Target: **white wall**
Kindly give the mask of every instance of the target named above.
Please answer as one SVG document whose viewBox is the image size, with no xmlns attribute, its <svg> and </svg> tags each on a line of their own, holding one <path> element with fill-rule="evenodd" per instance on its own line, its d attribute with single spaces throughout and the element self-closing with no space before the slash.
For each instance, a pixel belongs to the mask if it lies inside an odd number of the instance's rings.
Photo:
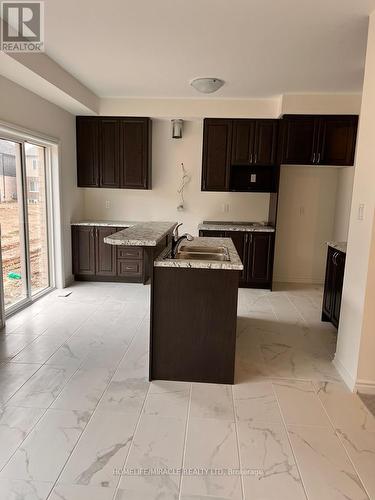
<svg viewBox="0 0 375 500">
<path fill-rule="evenodd" d="M 61 163 L 62 214 L 63 220 L 64 268 L 65 277 L 68 281 L 72 276 L 71 265 L 70 220 L 78 218 L 82 215 L 83 203 L 82 197 L 76 185 L 75 123 L 75 117 L 69 113 L 43 99 L 11 81 L 0 76 L 0 120 L 49 136 L 53 136 L 61 141 L 60 153 Z"/>
<path fill-rule="evenodd" d="M 372 248 L 375 199 L 375 170 L 374 166 L 375 150 L 374 132 L 375 128 L 375 12 L 370 17 L 363 95 L 359 125 L 352 205 L 350 219 L 346 265 L 337 350 L 335 358 L 335 363 L 349 386 L 353 389 L 358 383 L 370 386 L 375 393 L 375 353 L 374 328 L 375 274 L 373 265 L 374 253 L 374 244 Z M 360 204 L 365 204 L 365 212 L 363 221 L 358 219 L 358 208 Z"/>
<path fill-rule="evenodd" d="M 355 167 L 339 168 L 338 171 L 338 177 L 336 198 L 333 233 L 333 240 L 338 242 L 347 241 L 348 235 L 353 186 Z"/>
</svg>

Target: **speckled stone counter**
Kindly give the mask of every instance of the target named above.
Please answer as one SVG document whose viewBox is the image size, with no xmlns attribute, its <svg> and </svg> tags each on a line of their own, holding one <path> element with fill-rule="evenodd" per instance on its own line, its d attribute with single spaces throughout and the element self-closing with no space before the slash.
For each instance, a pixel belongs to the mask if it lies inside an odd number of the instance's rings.
<svg viewBox="0 0 375 500">
<path fill-rule="evenodd" d="M 105 238 L 103 242 L 113 245 L 153 247 L 159 245 L 158 244 L 167 234 L 171 233 L 177 224 L 177 222 L 138 222 L 129 227 Z"/>
<path fill-rule="evenodd" d="M 133 222 L 127 221 L 113 221 L 87 220 L 83 221 L 72 222 L 71 225 L 74 226 L 92 226 L 113 227 L 120 227 L 127 228 L 135 225 L 138 222 L 131 221 Z"/>
<path fill-rule="evenodd" d="M 71 225 L 76 226 L 92 226 L 115 227 L 124 227 L 124 229 L 104 238 L 104 242 L 112 245 L 135 246 L 153 247 L 159 245 L 158 244 L 167 234 L 172 232 L 177 223 L 178 222 L 138 222 L 116 221 L 98 221 L 92 220 L 90 221 L 84 221 L 72 222 Z"/>
<path fill-rule="evenodd" d="M 223 247 L 227 248 L 229 255 L 229 261 L 190 260 L 167 258 L 170 253 L 170 248 L 166 248 L 154 262 L 154 267 L 192 268 L 193 269 L 236 270 L 243 270 L 243 265 L 232 241 L 230 238 L 222 238 L 196 237 L 192 242 L 185 241 L 180 245 L 188 246 Z"/>
<path fill-rule="evenodd" d="M 198 229 L 207 231 L 211 230 L 218 231 L 232 231 L 255 232 L 275 232 L 275 228 L 269 225 L 265 225 L 261 223 L 247 222 L 231 222 L 209 221 L 205 221 L 198 225 Z"/>
<path fill-rule="evenodd" d="M 347 242 L 327 242 L 327 245 L 333 248 L 346 254 L 347 248 Z"/>
</svg>

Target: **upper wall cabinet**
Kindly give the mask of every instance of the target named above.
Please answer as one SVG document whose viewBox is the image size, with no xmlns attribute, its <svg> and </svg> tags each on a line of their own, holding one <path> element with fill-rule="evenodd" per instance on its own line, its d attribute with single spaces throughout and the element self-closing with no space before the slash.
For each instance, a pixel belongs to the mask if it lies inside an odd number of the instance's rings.
<svg viewBox="0 0 375 500">
<path fill-rule="evenodd" d="M 203 146 L 202 177 L 202 191 L 227 191 L 229 188 L 229 180 L 231 157 L 232 135 L 233 121 L 229 119 L 204 119 Z"/>
<path fill-rule="evenodd" d="M 285 164 L 308 165 L 319 165 L 350 166 L 354 164 L 354 159 L 358 119 L 357 115 L 284 115 L 282 122 L 282 156 L 281 163 Z"/>
<path fill-rule="evenodd" d="M 270 119 L 259 119 L 255 120 L 245 119 L 233 120 L 233 133 L 231 163 L 233 165 L 244 165 L 248 164 L 255 165 L 274 165 L 276 160 L 278 120 Z"/>
<path fill-rule="evenodd" d="M 127 188 L 136 189 L 151 189 L 151 120 L 147 118 L 123 117 L 77 117 L 76 125 L 77 135 L 77 175 L 79 187 Z"/>
</svg>

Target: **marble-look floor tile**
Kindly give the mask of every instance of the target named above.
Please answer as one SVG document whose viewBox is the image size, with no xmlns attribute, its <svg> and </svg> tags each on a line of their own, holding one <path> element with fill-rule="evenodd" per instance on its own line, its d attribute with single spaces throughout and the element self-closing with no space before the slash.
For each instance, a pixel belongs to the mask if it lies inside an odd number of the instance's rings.
<svg viewBox="0 0 375 500">
<path fill-rule="evenodd" d="M 88 486 L 76 485 L 68 485 L 58 484 L 53 490 L 48 500 L 112 500 L 115 492 L 115 488 L 101 487 Z"/>
<path fill-rule="evenodd" d="M 180 500 L 230 500 L 230 498 L 226 497 L 216 496 L 212 496 L 194 495 L 182 495 L 180 498 Z"/>
<path fill-rule="evenodd" d="M 359 476 L 363 483 L 370 498 L 375 498 L 375 433 L 351 428 L 346 428 L 344 429 L 340 429 L 337 433 L 349 456 Z"/>
<path fill-rule="evenodd" d="M 239 421 L 238 429 L 242 470 L 244 471 L 243 477 L 245 493 L 245 498 L 260 500 L 264 498 L 271 499 L 285 498 L 292 499 L 305 499 L 305 494 L 285 429 L 283 424 L 277 423 L 268 423 L 244 421 Z"/>
<path fill-rule="evenodd" d="M 340 428 L 350 427 L 375 432 L 375 418 L 368 410 L 357 394 L 352 393 L 342 384 L 322 382 L 316 385 L 318 395 L 322 402 L 324 407 L 335 427 Z"/>
<path fill-rule="evenodd" d="M 0 496 L 1 500 L 46 500 L 52 488 L 53 483 L 18 480 L 0 480 Z"/>
<path fill-rule="evenodd" d="M 234 420 L 234 414 L 232 388 L 228 385 L 212 384 L 205 384 L 193 383 L 192 388 L 190 414 L 191 417 L 211 418 L 229 420 Z"/>
<path fill-rule="evenodd" d="M 156 500 L 154 499 L 163 500 L 179 500 L 179 494 L 168 493 L 156 494 L 157 496 L 152 492 L 147 493 L 143 491 L 125 490 L 120 488 L 118 489 L 114 500 Z M 205 499 L 208 500 L 216 500 L 214 499 Z"/>
<path fill-rule="evenodd" d="M 183 475 L 181 495 L 205 495 L 236 499 L 242 499 L 242 491 L 239 470 L 239 458 L 235 426 L 234 422 L 210 418 L 189 418 L 184 467 L 188 469 L 203 469 L 204 473 Z M 232 473 L 227 473 L 229 468 Z"/>
<path fill-rule="evenodd" d="M 1 470 L 42 416 L 45 410 L 40 409 L 0 407 L 0 470 Z"/>
<path fill-rule="evenodd" d="M 368 500 L 368 497 L 339 439 L 331 429 L 321 427 L 295 426 L 288 426 L 289 434 L 296 459 L 307 494 L 309 499 L 332 500 Z"/>
<path fill-rule="evenodd" d="M 50 481 L 54 482 L 58 477 L 64 464 L 70 455 L 89 419 L 89 415 L 85 412 L 53 410 L 49 409 L 28 436 L 1 472 L 0 478 L 15 479 L 21 479 L 35 481 Z"/>
<path fill-rule="evenodd" d="M 3 404 L 20 389 L 23 385 L 28 380 L 37 372 L 41 365 L 10 363 L 5 363 L 0 365 L 0 405 Z"/>
<path fill-rule="evenodd" d="M 85 368 L 84 366 L 76 372 L 66 385 L 58 397 L 51 406 L 56 409 L 61 409 L 82 410 L 93 411 L 97 405 L 101 397 L 113 376 L 114 370 L 109 368 L 103 368 L 99 367 L 93 368 Z"/>
<path fill-rule="evenodd" d="M 64 342 L 55 336 L 46 335 L 42 335 L 33 342 L 12 359 L 12 362 L 23 363 L 34 363 L 41 364 L 45 363 L 48 359 L 61 345 Z"/>
<path fill-rule="evenodd" d="M 97 337 L 92 333 L 90 337 L 76 334 L 71 338 L 63 343 L 55 353 L 47 360 L 46 364 L 48 365 L 65 367 L 78 368 L 82 365 L 85 359 L 88 355 L 91 349 L 96 345 L 101 345 L 100 342 L 101 335 Z"/>
<path fill-rule="evenodd" d="M 262 422 L 277 422 L 281 424 L 282 420 L 277 400 L 271 382 L 252 382 L 239 384 L 233 386 L 234 400 L 236 416 L 240 420 L 246 420 Z"/>
<path fill-rule="evenodd" d="M 274 381 L 273 386 L 279 402 L 286 424 L 310 425 L 317 426 L 331 427 L 331 424 L 320 400 L 316 394 L 314 385 L 308 381 L 283 380 Z"/>
<path fill-rule="evenodd" d="M 39 408 L 48 408 L 60 393 L 64 386 L 73 374 L 75 372 L 75 368 L 60 368 L 44 365 L 22 386 L 8 402 L 9 406 L 19 406 Z"/>
<path fill-rule="evenodd" d="M 372 414 L 375 418 L 375 396 L 374 394 L 370 394 L 358 393 L 358 395 L 362 401 L 363 401 L 367 408 Z"/>
<path fill-rule="evenodd" d="M 173 382 L 169 385 L 164 385 L 150 384 L 150 389 L 146 399 L 145 405 L 143 410 L 145 414 L 149 415 L 169 417 L 176 417 L 183 418 L 187 416 L 187 412 L 190 396 L 190 384 L 180 383 L 179 382 L 173 383 Z"/>
<path fill-rule="evenodd" d="M 67 464 L 59 481 L 62 484 L 76 484 L 84 486 L 116 487 L 120 477 L 114 474 L 114 469 L 121 470 L 125 461 L 133 435 L 138 415 L 126 415 L 119 413 L 107 412 L 96 410 Z"/>
<path fill-rule="evenodd" d="M 19 352 L 27 346 L 31 344 L 37 337 L 36 335 L 30 335 L 12 334 L 10 335 L 0 335 L 0 361 L 8 361 L 15 357 Z"/>
<path fill-rule="evenodd" d="M 163 496 L 178 495 L 180 480 L 180 475 L 178 471 L 182 465 L 185 432 L 186 418 L 176 418 L 142 415 L 125 466 L 125 470 L 138 470 L 142 469 L 151 473 L 130 474 L 122 476 L 119 487 L 124 490 L 139 491 L 149 495 L 153 494 L 155 498 L 165 498 Z M 153 473 L 151 469 L 161 469 L 161 474 Z M 177 472 L 170 472 L 173 468 Z"/>
</svg>

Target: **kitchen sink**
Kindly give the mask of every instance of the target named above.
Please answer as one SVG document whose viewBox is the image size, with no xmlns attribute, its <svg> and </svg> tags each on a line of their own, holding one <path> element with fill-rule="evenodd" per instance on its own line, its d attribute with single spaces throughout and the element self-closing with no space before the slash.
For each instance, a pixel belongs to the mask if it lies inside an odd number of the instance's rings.
<svg viewBox="0 0 375 500">
<path fill-rule="evenodd" d="M 226 247 L 215 247 L 193 246 L 183 245 L 185 246 L 181 246 L 175 257 L 176 259 L 191 260 L 218 261 L 230 261 L 229 253 Z"/>
</svg>

